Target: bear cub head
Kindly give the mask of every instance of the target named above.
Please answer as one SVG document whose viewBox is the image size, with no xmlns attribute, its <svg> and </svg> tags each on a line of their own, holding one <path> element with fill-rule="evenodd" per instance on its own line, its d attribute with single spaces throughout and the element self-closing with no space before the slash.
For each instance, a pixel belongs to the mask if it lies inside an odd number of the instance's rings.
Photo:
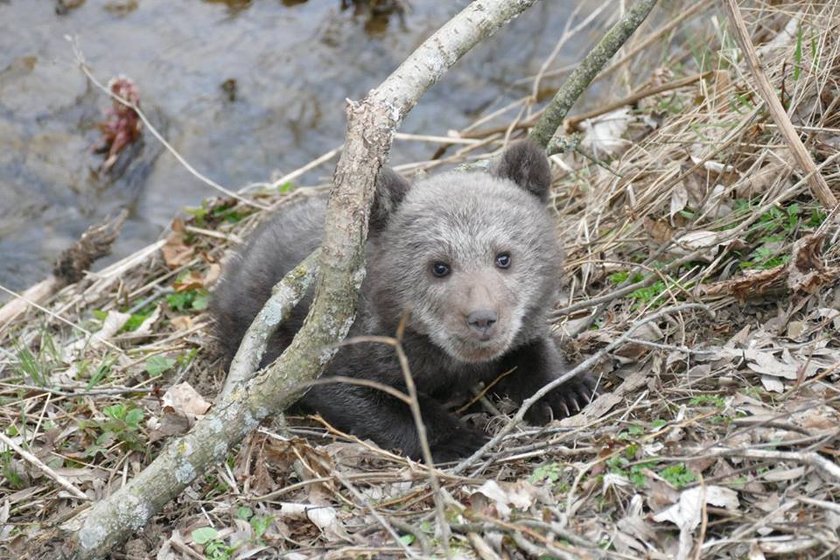
<svg viewBox="0 0 840 560">
<path fill-rule="evenodd" d="M 551 179 L 548 161 L 543 151 L 528 140 L 511 145 L 489 172 L 453 171 L 423 179 L 412 186 L 393 172 L 385 170 L 380 177 L 371 220 L 367 305 L 378 326 L 393 333 L 403 317 L 407 317 L 406 328 L 426 336 L 456 362 L 472 364 L 491 361 L 546 331 L 546 313 L 554 300 L 561 267 L 561 252 L 557 242 L 552 216 L 546 206 Z"/>
</svg>

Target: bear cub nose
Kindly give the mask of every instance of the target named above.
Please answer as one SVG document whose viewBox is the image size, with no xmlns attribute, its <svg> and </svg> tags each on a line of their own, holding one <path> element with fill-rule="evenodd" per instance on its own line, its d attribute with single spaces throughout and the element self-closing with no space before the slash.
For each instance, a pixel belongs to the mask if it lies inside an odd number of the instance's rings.
<svg viewBox="0 0 840 560">
<path fill-rule="evenodd" d="M 488 340 L 491 336 L 498 318 L 496 312 L 492 310 L 482 309 L 471 312 L 467 317 L 467 323 L 473 331 L 479 335 L 480 340 Z"/>
</svg>

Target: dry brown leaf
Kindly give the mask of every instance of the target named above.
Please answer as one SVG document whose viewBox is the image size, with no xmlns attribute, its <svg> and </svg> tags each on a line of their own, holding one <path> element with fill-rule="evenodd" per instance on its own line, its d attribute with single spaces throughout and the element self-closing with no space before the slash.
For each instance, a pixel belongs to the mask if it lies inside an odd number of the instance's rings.
<svg viewBox="0 0 840 560">
<path fill-rule="evenodd" d="M 72 362 L 77 353 L 91 345 L 112 340 L 117 333 L 125 324 L 131 316 L 129 313 L 122 313 L 115 310 L 110 310 L 102 323 L 102 327 L 96 332 L 91 335 L 84 337 L 65 347 L 62 351 L 62 355 L 65 362 Z"/>
<path fill-rule="evenodd" d="M 184 315 L 180 315 L 170 318 L 170 324 L 174 327 L 176 331 L 187 331 L 193 328 L 193 320 L 191 317 Z"/>
<path fill-rule="evenodd" d="M 488 480 L 470 496 L 471 503 L 485 510 L 491 505 L 502 518 L 508 518 L 514 509 L 522 511 L 526 510 L 533 506 L 544 492 L 525 480 L 521 480 L 514 483 L 500 482 L 493 480 Z"/>
<path fill-rule="evenodd" d="M 169 411 L 182 414 L 192 418 L 203 416 L 210 407 L 210 403 L 205 400 L 189 383 L 183 382 L 169 388 L 163 396 L 162 401 L 164 411 Z"/>
<path fill-rule="evenodd" d="M 684 186 L 678 185 L 673 189 L 671 196 L 669 213 L 669 217 L 673 219 L 676 215 L 687 207 L 689 198 L 688 191 Z"/>
<path fill-rule="evenodd" d="M 674 228 L 669 224 L 668 220 L 657 220 L 646 216 L 643 219 L 643 225 L 645 230 L 653 240 L 659 243 L 664 243 L 670 241 L 674 233 Z"/>
<path fill-rule="evenodd" d="M 205 286 L 205 276 L 197 270 L 191 270 L 186 274 L 181 277 L 172 284 L 176 292 L 193 291 L 191 290 L 203 289 Z"/>
<path fill-rule="evenodd" d="M 787 284 L 790 289 L 796 291 L 803 291 L 807 293 L 816 293 L 823 284 L 836 281 L 840 276 L 840 268 L 832 268 L 826 267 L 821 256 L 821 250 L 824 234 L 813 234 L 800 239 L 794 244 L 791 261 L 788 265 L 788 273 Z"/>
<path fill-rule="evenodd" d="M 595 118 L 581 122 L 579 126 L 584 133 L 582 144 L 583 148 L 597 158 L 607 158 L 619 155 L 628 149 L 631 144 L 624 136 L 630 123 L 634 120 L 629 108 L 622 108 Z"/>
<path fill-rule="evenodd" d="M 331 539 L 346 540 L 351 540 L 343 526 L 340 524 L 337 511 L 334 507 L 297 503 L 282 503 L 280 509 L 280 515 L 286 518 L 297 519 L 310 521 Z"/>
<path fill-rule="evenodd" d="M 172 223 L 172 230 L 161 250 L 165 264 L 171 269 L 175 269 L 186 264 L 191 261 L 194 255 L 194 248 L 185 243 L 185 230 L 182 218 L 175 218 Z"/>
</svg>

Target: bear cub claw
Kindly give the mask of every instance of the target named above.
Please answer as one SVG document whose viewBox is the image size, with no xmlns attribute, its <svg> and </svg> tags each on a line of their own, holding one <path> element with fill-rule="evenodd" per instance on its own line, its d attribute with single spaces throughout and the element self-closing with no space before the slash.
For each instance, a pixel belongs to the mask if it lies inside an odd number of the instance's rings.
<svg viewBox="0 0 840 560">
<path fill-rule="evenodd" d="M 524 418 L 533 425 L 545 425 L 551 421 L 568 417 L 577 414 L 597 396 L 596 389 L 596 380 L 590 373 L 584 373 L 565 382 L 550 392 L 528 410 Z"/>
</svg>

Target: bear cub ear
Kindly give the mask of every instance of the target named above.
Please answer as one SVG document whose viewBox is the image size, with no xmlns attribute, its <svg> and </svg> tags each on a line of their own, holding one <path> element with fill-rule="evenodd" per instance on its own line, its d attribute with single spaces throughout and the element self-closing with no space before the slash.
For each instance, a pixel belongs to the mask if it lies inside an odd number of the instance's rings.
<svg viewBox="0 0 840 560">
<path fill-rule="evenodd" d="M 390 168 L 382 167 L 378 175 L 373 204 L 369 221 L 369 229 L 371 232 L 383 230 L 390 217 L 396 210 L 409 190 L 411 185 L 406 179 Z"/>
<path fill-rule="evenodd" d="M 509 179 L 544 202 L 547 202 L 551 181 L 551 173 L 549 163 L 544 150 L 529 140 L 523 140 L 510 145 L 502 155 L 491 174 L 500 178 Z"/>
</svg>

